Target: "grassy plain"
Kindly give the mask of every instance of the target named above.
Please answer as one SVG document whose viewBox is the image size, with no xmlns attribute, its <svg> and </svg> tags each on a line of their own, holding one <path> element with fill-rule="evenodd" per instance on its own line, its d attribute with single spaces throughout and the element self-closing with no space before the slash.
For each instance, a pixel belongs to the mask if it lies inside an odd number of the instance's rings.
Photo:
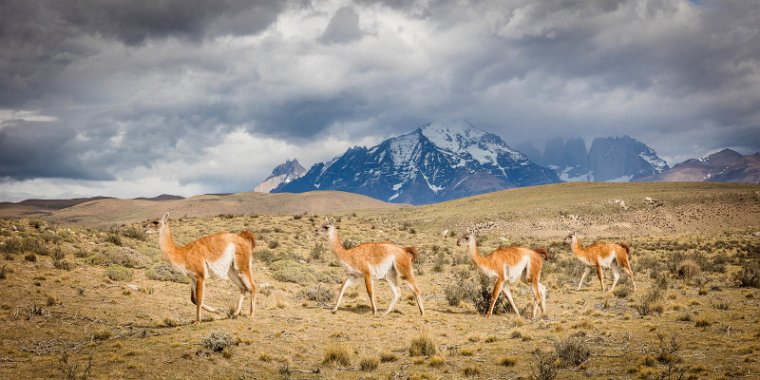
<svg viewBox="0 0 760 380">
<path fill-rule="evenodd" d="M 0 378 L 140 378 L 307 379 L 328 378 L 363 379 L 547 378 L 649 379 L 756 378 L 760 368 L 760 187 L 754 185 L 655 184 L 569 184 L 516 189 L 429 206 L 334 212 L 342 239 L 349 245 L 367 241 L 390 241 L 420 248 L 420 260 L 414 265 L 428 314 L 420 318 L 410 293 L 405 290 L 396 311 L 385 317 L 371 315 L 364 286 L 353 285 L 336 315 L 329 312 L 344 273 L 316 230 L 326 213 L 277 213 L 173 218 L 170 222 L 177 241 L 185 243 L 216 231 L 250 229 L 258 235 L 253 274 L 260 290 L 255 318 L 208 314 L 205 322 L 196 327 L 187 279 L 170 269 L 161 256 L 155 233 L 144 227 L 145 221 L 96 228 L 37 219 L 0 220 Z M 478 231 L 482 254 L 500 245 L 547 246 L 552 259 L 545 265 L 542 280 L 549 290 L 547 315 L 536 320 L 520 319 L 503 308 L 488 321 L 478 314 L 483 290 L 490 290 L 454 239 L 468 228 Z M 602 293 L 595 277 L 580 291 L 575 290 L 582 268 L 561 242 L 568 230 L 576 230 L 586 243 L 598 239 L 629 242 L 633 249 L 633 266 L 639 288 L 634 292 L 624 275 L 614 294 Z M 209 304 L 229 310 L 238 291 L 229 281 L 210 280 L 208 290 Z M 530 296 L 525 284 L 511 286 L 522 315 L 529 316 Z M 380 280 L 376 285 L 381 312 L 387 305 L 392 293 Z"/>
</svg>

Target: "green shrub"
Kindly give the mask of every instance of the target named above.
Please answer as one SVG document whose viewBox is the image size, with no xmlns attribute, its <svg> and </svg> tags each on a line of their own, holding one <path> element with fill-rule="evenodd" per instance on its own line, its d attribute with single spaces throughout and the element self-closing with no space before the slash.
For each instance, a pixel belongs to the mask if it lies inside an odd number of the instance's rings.
<svg viewBox="0 0 760 380">
<path fill-rule="evenodd" d="M 146 268 L 146 258 L 140 255 L 134 250 L 127 248 L 116 248 L 110 247 L 102 252 L 98 252 L 89 259 L 90 264 L 105 266 L 114 265 L 120 265 L 129 268 Z"/>
<path fill-rule="evenodd" d="M 4 241 L 2 245 L 0 245 L 0 251 L 6 253 L 6 257 L 10 257 L 12 254 L 21 253 L 22 251 L 22 243 L 21 239 L 15 238 L 11 238 Z"/>
<path fill-rule="evenodd" d="M 447 302 L 450 306 L 458 306 L 463 301 L 475 302 L 480 297 L 480 289 L 479 280 L 471 278 L 472 270 L 469 268 L 456 268 L 454 271 L 454 279 L 444 290 L 444 292 Z"/>
<path fill-rule="evenodd" d="M 122 246 L 123 244 L 123 240 L 122 242 L 121 238 L 117 232 L 112 232 L 105 238 L 105 242 L 110 243 L 111 243 L 117 246 Z"/>
<path fill-rule="evenodd" d="M 133 274 L 131 270 L 122 266 L 118 265 L 111 265 L 106 271 L 106 276 L 110 279 L 114 281 L 131 281 L 133 278 Z"/>
<path fill-rule="evenodd" d="M 557 376 L 557 356 L 552 352 L 546 352 L 538 350 L 533 352 L 534 363 L 531 366 L 531 379 L 538 380 L 554 380 Z"/>
<path fill-rule="evenodd" d="M 125 228 L 120 231 L 121 235 L 125 236 L 125 237 L 143 241 L 147 240 L 147 236 L 146 232 L 142 229 L 134 226 L 129 227 Z"/>
<path fill-rule="evenodd" d="M 276 281 L 296 283 L 303 285 L 311 284 L 316 282 L 316 274 L 302 263 L 289 259 L 275 261 L 269 266 L 272 271 L 272 276 Z"/>
<path fill-rule="evenodd" d="M 310 260 L 314 260 L 319 261 L 323 259 L 326 251 L 325 247 L 322 244 L 318 243 L 310 250 L 309 258 Z"/>
<path fill-rule="evenodd" d="M 579 365 L 585 362 L 591 355 L 591 351 L 588 345 L 583 340 L 571 338 L 563 341 L 555 342 L 554 345 L 556 353 L 563 365 Z"/>
<path fill-rule="evenodd" d="M 334 290 L 324 287 L 320 286 L 315 288 L 313 287 L 302 289 L 296 294 L 299 299 L 304 299 L 321 303 L 329 302 L 335 299 L 335 294 Z"/>
<path fill-rule="evenodd" d="M 164 281 L 180 283 L 190 283 L 190 278 L 186 275 L 169 264 L 164 262 L 162 262 L 153 266 L 145 275 L 150 279 L 160 281 Z"/>
<path fill-rule="evenodd" d="M 632 288 L 627 285 L 622 285 L 624 286 L 617 287 L 613 292 L 614 295 L 619 298 L 624 298 L 631 294 L 633 290 L 632 289 Z"/>
<path fill-rule="evenodd" d="M 659 302 L 663 297 L 662 291 L 658 288 L 653 288 L 648 292 L 642 296 L 640 303 L 637 307 L 637 309 L 642 316 L 649 315 L 653 313 L 661 314 L 665 308 Z"/>
<path fill-rule="evenodd" d="M 207 349 L 214 352 L 222 352 L 231 347 L 235 344 L 235 341 L 230 333 L 223 331 L 212 331 L 211 333 L 202 339 L 201 344 Z"/>
<path fill-rule="evenodd" d="M 746 266 L 742 267 L 741 271 L 737 273 L 736 278 L 737 283 L 741 287 L 747 287 L 760 288 L 760 264 L 756 263 L 748 263 Z"/>
</svg>

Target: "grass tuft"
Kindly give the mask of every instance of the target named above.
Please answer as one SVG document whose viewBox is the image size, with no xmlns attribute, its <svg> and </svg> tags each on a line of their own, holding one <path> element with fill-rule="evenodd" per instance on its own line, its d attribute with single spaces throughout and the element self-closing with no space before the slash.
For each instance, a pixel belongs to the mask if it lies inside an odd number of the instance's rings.
<svg viewBox="0 0 760 380">
<path fill-rule="evenodd" d="M 378 366 L 380 361 L 377 357 L 373 356 L 365 356 L 361 358 L 359 362 L 360 370 L 365 371 L 374 371 Z"/>
<path fill-rule="evenodd" d="M 338 364 L 346 367 L 350 365 L 351 361 L 351 354 L 349 350 L 344 346 L 340 345 L 331 345 L 326 348 L 324 357 L 323 364 L 330 365 Z"/>
<path fill-rule="evenodd" d="M 433 341 L 429 336 L 422 335 L 412 340 L 409 349 L 410 356 L 431 356 L 437 353 L 436 347 Z"/>
</svg>

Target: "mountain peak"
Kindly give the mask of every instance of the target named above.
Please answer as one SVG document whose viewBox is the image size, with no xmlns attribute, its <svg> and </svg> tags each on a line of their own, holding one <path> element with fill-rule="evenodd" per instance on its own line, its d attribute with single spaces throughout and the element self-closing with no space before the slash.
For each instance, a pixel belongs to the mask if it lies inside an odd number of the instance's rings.
<svg viewBox="0 0 760 380">
<path fill-rule="evenodd" d="M 296 173 L 305 173 L 305 168 L 299 163 L 297 159 L 287 159 L 284 163 L 279 165 L 274 168 L 271 175 L 267 179 L 281 175 L 285 174 Z"/>
<path fill-rule="evenodd" d="M 460 120 L 461 121 L 441 122 L 435 122 L 428 124 L 420 129 L 420 133 L 433 143 L 442 148 L 455 151 L 465 148 L 475 143 L 488 133 L 473 126 L 468 121 Z"/>
<path fill-rule="evenodd" d="M 256 192 L 262 192 L 267 193 L 284 183 L 288 183 L 295 179 L 299 178 L 306 173 L 306 169 L 295 159 L 285 161 L 285 163 L 279 165 L 274 168 L 271 175 L 253 189 Z"/>
<path fill-rule="evenodd" d="M 719 165 L 730 162 L 734 161 L 743 157 L 744 156 L 740 153 L 728 148 L 722 150 L 702 158 L 701 161 L 702 161 L 710 165 Z"/>
<path fill-rule="evenodd" d="M 388 139 L 373 147 L 362 151 L 350 150 L 326 163 L 313 166 L 302 178 L 278 187 L 274 192 L 299 192 L 329 189 L 360 193 L 387 201 L 420 204 L 436 202 L 513 187 L 560 182 L 559 178 L 550 170 L 536 165 L 520 153 L 512 149 L 498 136 L 474 127 L 467 121 L 434 122 L 418 128 L 409 133 Z"/>
</svg>

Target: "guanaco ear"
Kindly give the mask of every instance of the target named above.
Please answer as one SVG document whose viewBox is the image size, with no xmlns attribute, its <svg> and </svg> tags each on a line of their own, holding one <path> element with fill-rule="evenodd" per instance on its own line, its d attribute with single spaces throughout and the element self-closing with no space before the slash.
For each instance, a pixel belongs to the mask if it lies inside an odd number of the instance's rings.
<svg viewBox="0 0 760 380">
<path fill-rule="evenodd" d="M 166 212 L 161 219 L 161 223 L 166 223 L 169 217 L 169 212 Z"/>
</svg>

